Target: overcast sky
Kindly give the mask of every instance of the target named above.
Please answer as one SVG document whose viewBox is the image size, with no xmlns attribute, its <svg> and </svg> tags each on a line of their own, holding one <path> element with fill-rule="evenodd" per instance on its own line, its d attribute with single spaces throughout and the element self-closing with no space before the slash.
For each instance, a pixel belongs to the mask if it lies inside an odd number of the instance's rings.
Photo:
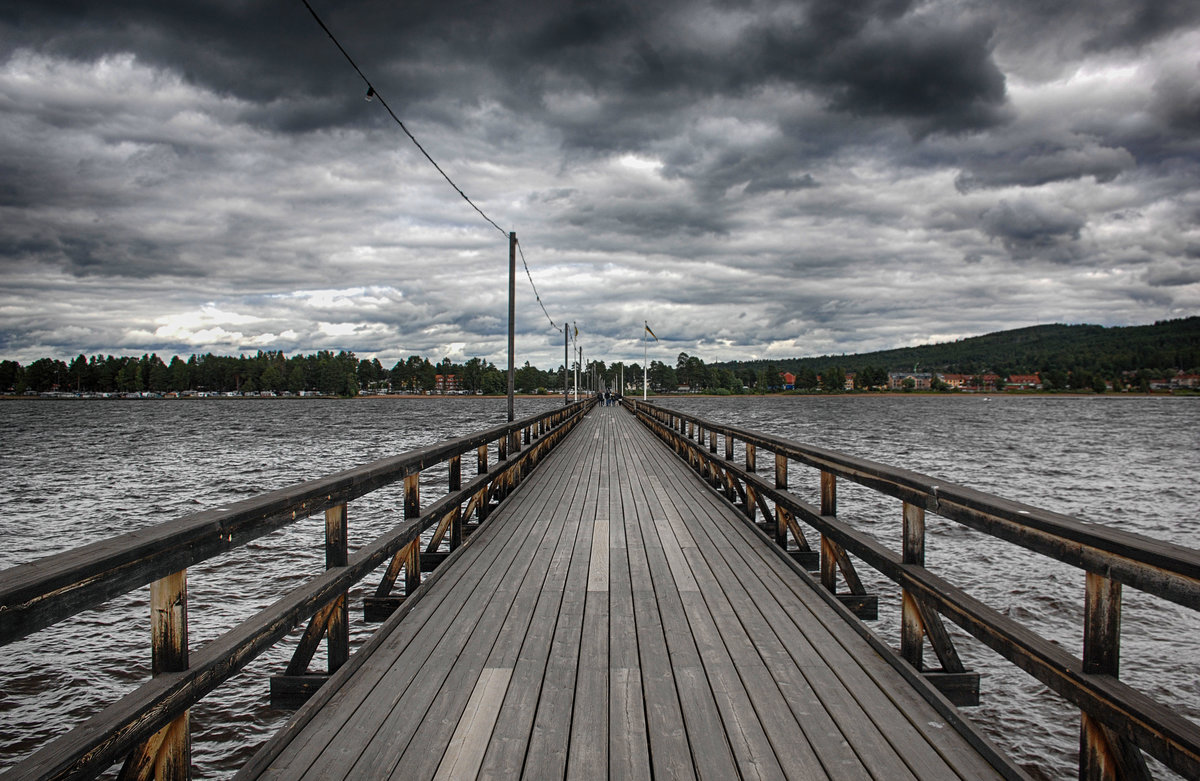
<svg viewBox="0 0 1200 781">
<path fill-rule="evenodd" d="M 405 125 L 472 200 L 505 230 L 515 230 L 550 319 L 576 322 L 587 358 L 641 361 L 644 319 L 661 339 L 650 356 L 672 363 L 681 350 L 706 360 L 776 358 L 893 348 L 1049 322 L 1130 325 L 1200 313 L 1200 2 L 1145 1 L 811 2 L 612 3 L 311 0 L 314 7 Z M 0 1 L 0 359 L 113 354 L 347 350 L 391 364 L 409 354 L 506 362 L 507 241 L 449 186 L 394 123 L 299 0 L 56 0 Z M 519 268 L 517 358 L 549 369 L 562 361 L 562 344 Z"/>
</svg>

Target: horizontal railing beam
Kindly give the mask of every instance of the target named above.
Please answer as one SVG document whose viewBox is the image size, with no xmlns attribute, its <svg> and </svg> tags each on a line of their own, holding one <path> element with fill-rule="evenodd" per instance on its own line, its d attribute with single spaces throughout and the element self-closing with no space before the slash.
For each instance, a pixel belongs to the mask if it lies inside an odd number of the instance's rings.
<svg viewBox="0 0 1200 781">
<path fill-rule="evenodd" d="M 998 497 L 916 472 L 735 427 L 713 423 L 691 415 L 671 410 L 671 415 L 771 451 L 909 503 L 1062 562 L 1113 578 L 1127 585 L 1194 609 L 1200 609 L 1200 551 L 1118 529 L 1083 522 L 1069 516 Z M 658 407 L 634 400 L 634 407 L 653 417 Z"/>
<path fill-rule="evenodd" d="M 536 451 L 531 447 L 435 501 L 420 516 L 394 527 L 348 558 L 346 566 L 331 568 L 190 655 L 190 667 L 185 671 L 163 673 L 43 747 L 0 776 L 6 779 L 52 779 L 98 775 L 233 675 L 291 631 L 349 589 L 437 523 L 447 513 L 490 484 L 505 479 Z M 570 412 L 550 436 L 559 435 L 574 426 L 587 403 Z M 549 436 L 535 447 L 548 447 L 558 442 Z"/>
<path fill-rule="evenodd" d="M 563 413 L 561 408 L 522 420 L 380 460 L 325 477 L 272 491 L 267 494 L 118 536 L 0 571 L 0 645 L 7 644 L 133 589 L 226 552 L 295 521 L 352 500 L 444 461 L 502 438 L 536 421 Z M 580 402 L 565 410 L 574 415 L 589 402 Z"/>
<path fill-rule="evenodd" d="M 763 497 L 768 498 L 930 605 L 1000 655 L 1121 736 L 1187 777 L 1200 777 L 1200 728 L 1174 711 L 1110 675 L 1085 672 L 1082 660 L 995 610 L 920 565 L 904 563 L 903 558 L 867 534 L 857 530 L 787 491 L 731 462 L 712 462 Z M 663 426 L 659 433 L 695 451 L 703 448 L 670 428 Z M 765 437 L 757 437 L 757 444 L 772 450 Z M 825 465 L 823 470 L 855 479 Z M 706 427 L 717 428 L 714 424 L 703 422 Z"/>
</svg>

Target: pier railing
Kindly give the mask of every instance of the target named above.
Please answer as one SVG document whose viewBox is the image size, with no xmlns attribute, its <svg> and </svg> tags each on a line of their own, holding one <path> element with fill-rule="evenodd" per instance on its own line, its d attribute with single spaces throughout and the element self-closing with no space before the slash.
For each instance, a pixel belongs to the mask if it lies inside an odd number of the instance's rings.
<svg viewBox="0 0 1200 781">
<path fill-rule="evenodd" d="M 190 762 L 188 708 L 311 617 L 285 674 L 272 680 L 272 694 L 285 699 L 311 693 L 326 676 L 306 673 L 321 640 L 326 639 L 329 673 L 349 658 L 347 590 L 387 563 L 387 567 L 365 610 L 381 618 L 419 590 L 422 570 L 456 551 L 464 538 L 574 425 L 594 402 L 589 400 L 278 490 L 251 499 L 135 531 L 0 572 L 0 645 L 8 644 L 132 590 L 151 586 L 152 679 L 9 769 L 4 778 L 39 779 L 94 776 L 123 760 L 122 778 L 187 778 Z M 324 512 L 326 571 L 213 641 L 189 650 L 186 569 L 297 521 Z M 404 521 L 350 555 L 347 540 L 347 504 L 383 487 L 403 482 Z M 421 474 L 442 464 L 447 466 L 447 493 L 423 509 L 420 498 Z M 475 456 L 476 477 L 463 482 L 462 459 Z M 391 594 L 403 571 L 405 595 Z M 489 467 L 490 452 L 498 459 Z"/>
<path fill-rule="evenodd" d="M 1149 778 L 1142 750 L 1187 778 L 1200 778 L 1200 727 L 1149 696 L 1119 680 L 1122 585 L 1126 585 L 1195 610 L 1200 609 L 1200 552 L 1007 500 L 929 476 L 829 450 L 718 423 L 635 400 L 625 400 L 640 420 L 691 464 L 713 487 L 742 508 L 749 521 L 769 532 L 791 559 L 818 570 L 823 589 L 862 617 L 876 609 L 856 572 L 852 554 L 902 587 L 900 655 L 958 704 L 970 704 L 978 698 L 978 677 L 965 670 L 940 617 L 946 617 L 1081 710 L 1080 779 Z M 1085 571 L 1083 655 L 1075 655 L 973 597 L 925 567 L 925 514 L 930 512 Z M 901 531 L 902 551 L 895 551 L 837 518 L 837 481 L 845 479 L 901 501 L 895 518 Z M 819 472 L 820 506 L 807 503 L 788 491 L 790 464 L 794 462 Z M 756 471 L 759 452 L 774 454 L 774 480 L 763 479 Z M 928 641 L 942 669 L 924 670 L 924 641 Z M 743 444 L 744 465 L 734 462 L 735 441 Z M 838 594 L 840 575 L 846 591 Z M 756 523 L 760 511 L 766 523 Z"/>
</svg>

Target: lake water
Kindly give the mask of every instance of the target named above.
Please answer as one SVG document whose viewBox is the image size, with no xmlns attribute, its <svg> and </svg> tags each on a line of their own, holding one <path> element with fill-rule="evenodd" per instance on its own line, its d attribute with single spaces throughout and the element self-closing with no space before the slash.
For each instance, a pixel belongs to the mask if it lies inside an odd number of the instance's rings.
<svg viewBox="0 0 1200 781">
<path fill-rule="evenodd" d="M 0 568 L 501 423 L 504 419 L 504 399 L 375 400 L 17 401 L 0 403 L 0 540 Z M 1196 476 L 1200 453 L 1200 399 L 1125 398 L 918 397 L 669 398 L 664 406 L 919 471 L 1044 508 L 1193 547 L 1200 547 Z M 0 771 L 149 677 L 148 589 L 143 589 L 0 650 Z M 929 515 L 927 566 L 995 608 L 1078 654 L 1082 640 L 1083 577 L 1080 572 Z M 189 619 L 193 649 L 219 635 L 323 569 L 322 520 L 313 517 L 189 571 Z M 1074 778 L 1079 716 L 1032 679 L 951 626 L 966 665 L 982 673 L 982 706 L 963 711 L 1036 776 Z M 1122 619 L 1122 678 L 1199 722 L 1200 615 L 1127 588 Z M 193 710 L 193 751 L 198 777 L 228 777 L 289 715 L 267 704 L 267 677 L 285 668 L 291 647 L 275 647 Z M 839 515 L 897 549 L 900 535 L 900 502 L 845 483 L 839 486 Z M 350 510 L 351 547 L 365 543 L 401 519 L 399 491 L 389 490 L 355 503 Z M 880 620 L 871 626 L 885 641 L 898 646 L 899 595 L 892 583 L 863 568 L 859 574 L 880 596 Z M 817 499 L 816 473 L 793 465 L 791 489 L 808 500 Z M 363 624 L 355 593 L 351 597 L 353 644 L 359 644 L 374 626 Z M 562 403 L 549 398 L 518 401 L 518 418 Z"/>
</svg>

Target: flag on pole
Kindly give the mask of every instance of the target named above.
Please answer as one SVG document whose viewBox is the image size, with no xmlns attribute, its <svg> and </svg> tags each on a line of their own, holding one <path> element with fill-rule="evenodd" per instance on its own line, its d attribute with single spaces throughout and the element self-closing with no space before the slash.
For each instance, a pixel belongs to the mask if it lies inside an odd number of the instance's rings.
<svg viewBox="0 0 1200 781">
<path fill-rule="evenodd" d="M 647 322 L 645 325 L 645 330 L 651 337 L 655 339 L 655 341 L 659 341 L 657 337 L 654 333 L 649 327 Z"/>
<path fill-rule="evenodd" d="M 578 338 L 579 331 L 577 327 L 578 326 L 573 326 L 574 330 L 574 338 Z"/>
</svg>

